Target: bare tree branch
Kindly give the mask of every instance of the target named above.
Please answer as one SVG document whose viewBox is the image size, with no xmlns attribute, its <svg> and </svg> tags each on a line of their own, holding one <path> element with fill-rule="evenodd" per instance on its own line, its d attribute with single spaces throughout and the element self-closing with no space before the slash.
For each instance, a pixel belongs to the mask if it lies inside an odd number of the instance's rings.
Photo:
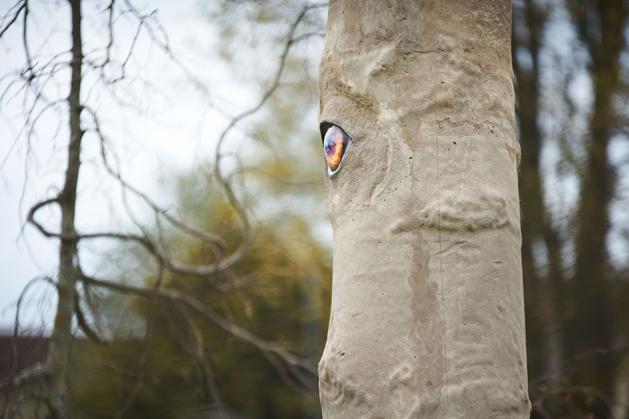
<svg viewBox="0 0 629 419">
<path fill-rule="evenodd" d="M 227 197 L 229 202 L 238 214 L 243 226 L 243 239 L 239 247 L 229 257 L 224 260 L 223 266 L 226 268 L 230 267 L 237 263 L 246 253 L 251 242 L 251 226 L 245 209 L 236 196 L 231 185 L 222 173 L 221 166 L 221 150 L 224 142 L 234 127 L 243 120 L 259 111 L 274 93 L 278 87 L 285 68 L 287 58 L 292 46 L 295 44 L 295 33 L 299 24 L 304 18 L 309 10 L 319 8 L 324 6 L 324 4 L 308 4 L 303 7 L 301 11 L 293 21 L 287 35 L 287 40 L 285 44 L 279 60 L 279 64 L 271 84 L 264 93 L 259 101 L 252 107 L 234 117 L 224 129 L 219 136 L 214 155 L 214 177 L 222 187 Z"/>
<path fill-rule="evenodd" d="M 21 12 L 26 10 L 27 4 L 27 0 L 20 0 L 3 16 L 2 21 L 6 19 L 11 12 L 11 11 L 17 7 L 17 9 L 9 19 L 9 20 L 0 30 L 0 39 L 4 35 L 7 30 L 16 22 Z"/>
<path fill-rule="evenodd" d="M 191 296 L 173 290 L 165 291 L 135 287 L 101 279 L 97 279 L 81 273 L 80 279 L 90 285 L 109 289 L 121 293 L 135 295 L 139 297 L 160 300 L 173 304 L 181 304 L 206 318 L 221 329 L 236 338 L 255 347 L 263 352 L 277 357 L 283 361 L 293 371 L 304 371 L 316 377 L 316 371 L 302 361 L 297 357 L 284 349 L 281 345 L 271 343 L 261 339 L 245 329 L 239 327 L 227 320 L 221 316 L 207 305 Z"/>
<path fill-rule="evenodd" d="M 25 0 L 17 3 L 2 19 L 0 38 L 21 16 L 23 48 L 26 56 L 26 68 L 18 76 L 18 82 L 9 84 L 2 93 L 0 100 L 18 90 L 17 95 L 22 95 L 25 124 L 17 137 L 25 137 L 30 151 L 31 138 L 36 134 L 40 119 L 51 110 L 60 110 L 62 104 L 66 102 L 70 140 L 67 146 L 67 162 L 62 190 L 32 205 L 28 211 L 26 221 L 45 237 L 56 239 L 60 241 L 59 270 L 55 283 L 49 278 L 44 278 L 57 287 L 58 304 L 48 360 L 44 364 L 15 377 L 5 386 L 19 386 L 45 376 L 51 411 L 59 417 L 66 417 L 66 373 L 69 360 L 72 318 L 76 317 L 78 328 L 88 338 L 97 342 L 107 343 L 106 334 L 99 325 L 99 312 L 91 297 L 91 289 L 100 289 L 166 303 L 180 311 L 184 317 L 192 339 L 185 339 L 186 349 L 198 359 L 204 384 L 214 403 L 221 406 L 221 398 L 203 347 L 204 343 L 193 314 L 209 321 L 231 336 L 261 351 L 287 383 L 302 391 L 311 391 L 316 372 L 314 368 L 278 344 L 269 342 L 240 327 L 191 295 L 161 287 L 166 272 L 212 279 L 211 284 L 221 291 L 250 282 L 255 276 L 232 278 L 236 274 L 230 270 L 247 254 L 251 242 L 252 228 L 245 206 L 238 198 L 232 182 L 232 174 L 224 174 L 221 167 L 222 149 L 228 136 L 240 122 L 261 110 L 280 86 L 290 50 L 296 44 L 320 33 L 298 33 L 298 28 L 310 10 L 325 6 L 321 4 L 305 5 L 291 24 L 272 81 L 255 105 L 232 118 L 220 133 L 214 154 L 214 176 L 224 192 L 229 204 L 235 211 L 241 223 L 243 237 L 234 251 L 228 254 L 226 240 L 221 236 L 193 227 L 171 211 L 158 205 L 153 199 L 125 179 L 108 144 L 97 110 L 88 104 L 89 99 L 81 96 L 81 85 L 85 70 L 91 69 L 97 76 L 96 83 L 109 88 L 126 76 L 126 71 L 141 34 L 145 33 L 205 96 L 212 107 L 207 89 L 173 53 L 168 37 L 154 10 L 148 13 L 140 12 L 130 0 L 124 0 L 125 10 L 119 13 L 131 15 L 137 22 L 136 30 L 122 61 L 116 61 L 114 54 L 115 35 L 114 29 L 120 2 L 109 0 L 105 10 L 108 35 L 103 58 L 95 59 L 83 50 L 81 27 L 81 0 L 69 0 L 72 16 L 72 48 L 53 55 L 41 64 L 37 56 L 33 58 L 29 44 L 29 2 Z M 139 232 L 131 233 L 112 231 L 81 232 L 77 230 L 75 223 L 78 178 L 81 167 L 81 147 L 86 133 L 96 137 L 100 150 L 100 163 L 120 187 L 126 211 Z M 86 240 L 111 240 L 138 245 L 157 263 L 157 279 L 151 288 L 135 287 L 91 277 L 84 273 L 79 258 L 79 245 Z M 165 243 L 162 223 L 211 247 L 214 256 L 209 263 L 198 265 L 186 264 L 174 259 Z M 58 73 L 69 67 L 72 72 L 68 98 L 52 99 L 47 98 L 48 83 L 55 83 Z M 153 213 L 156 231 L 151 232 L 132 212 L 129 196 L 148 206 Z M 38 219 L 40 209 L 56 205 L 61 211 L 61 226 L 51 229 Z M 124 416 L 140 390 L 142 379 L 137 379 L 133 390 L 118 413 L 119 418 Z M 121 74 L 112 78 L 109 69 L 119 69 Z M 96 56 L 104 51 L 101 47 L 91 51 Z M 77 290 L 79 282 L 83 288 L 83 295 Z M 229 278 L 229 285 L 222 284 L 223 278 Z M 15 326 L 17 332 L 20 320 L 16 318 Z M 18 317 L 23 294 L 18 302 Z"/>
</svg>

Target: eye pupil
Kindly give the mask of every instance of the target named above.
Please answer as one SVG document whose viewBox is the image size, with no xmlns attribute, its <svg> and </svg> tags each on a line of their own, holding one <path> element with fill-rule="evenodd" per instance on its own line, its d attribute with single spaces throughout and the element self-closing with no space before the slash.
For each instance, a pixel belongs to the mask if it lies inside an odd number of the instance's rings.
<svg viewBox="0 0 629 419">
<path fill-rule="evenodd" d="M 351 139 L 345 133 L 341 128 L 335 125 L 330 125 L 325 134 L 323 142 L 324 154 L 328 168 L 328 173 L 331 177 L 338 172 L 341 166 L 344 161 L 351 143 Z"/>
</svg>

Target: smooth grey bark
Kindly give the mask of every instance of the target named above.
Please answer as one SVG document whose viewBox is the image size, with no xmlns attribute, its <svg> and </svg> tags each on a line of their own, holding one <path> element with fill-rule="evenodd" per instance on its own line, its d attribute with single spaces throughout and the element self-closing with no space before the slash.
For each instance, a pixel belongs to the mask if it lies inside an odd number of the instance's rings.
<svg viewBox="0 0 629 419">
<path fill-rule="evenodd" d="M 517 166 L 520 152 L 515 137 L 514 98 L 510 44 L 511 30 L 511 2 L 504 0 L 413 1 L 338 0 L 330 2 L 327 35 L 320 76 L 321 122 L 340 125 L 354 141 L 343 167 L 327 184 L 327 206 L 334 232 L 332 307 L 327 342 L 319 365 L 320 395 L 324 418 L 528 418 L 530 409 L 527 386 Z"/>
</svg>

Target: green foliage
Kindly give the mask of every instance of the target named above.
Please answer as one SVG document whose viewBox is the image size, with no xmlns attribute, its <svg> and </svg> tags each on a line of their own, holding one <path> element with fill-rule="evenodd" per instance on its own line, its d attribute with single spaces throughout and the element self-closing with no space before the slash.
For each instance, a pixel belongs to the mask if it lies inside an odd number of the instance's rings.
<svg viewBox="0 0 629 419">
<path fill-rule="evenodd" d="M 239 341 L 202 317 L 162 302 L 132 298 L 128 316 L 143 319 L 147 339 L 121 332 L 108 347 L 80 340 L 74 349 L 73 397 L 82 418 L 113 418 L 124 406 L 128 406 L 126 417 L 174 418 L 184 416 L 198 407 L 217 404 L 216 394 L 231 409 L 249 417 L 319 417 L 318 401 L 315 394 L 298 393 L 285 382 L 272 363 L 257 349 Z M 237 325 L 268 341 L 277 343 L 306 359 L 314 368 L 323 345 L 329 295 L 330 264 L 328 250 L 315 241 L 306 222 L 294 215 L 255 225 L 251 249 L 242 261 L 228 272 L 207 279 L 167 274 L 162 287 L 182 291 L 194 296 Z M 228 239 L 228 248 L 234 248 L 240 237 L 235 211 L 216 198 L 207 199 L 197 193 L 194 176 L 179 180 L 180 206 L 195 223 Z M 164 241 L 176 243 L 178 257 L 190 264 L 211 263 L 214 259 L 206 245 L 192 238 L 167 232 Z M 154 278 L 146 278 L 147 287 L 154 283 Z"/>
</svg>

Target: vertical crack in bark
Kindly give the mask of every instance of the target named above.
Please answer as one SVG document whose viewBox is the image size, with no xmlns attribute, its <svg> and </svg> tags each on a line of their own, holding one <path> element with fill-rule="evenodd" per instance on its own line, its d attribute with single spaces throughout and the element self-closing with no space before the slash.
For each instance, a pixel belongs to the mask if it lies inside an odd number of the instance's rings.
<svg viewBox="0 0 629 419">
<path fill-rule="evenodd" d="M 441 309 L 443 318 L 442 341 L 442 346 L 444 366 L 444 387 L 445 404 L 444 415 L 447 415 L 448 411 L 448 363 L 447 340 L 447 314 L 445 298 L 445 284 L 443 272 L 443 257 L 442 240 L 441 217 L 441 197 L 439 147 L 439 136 L 435 138 L 436 149 L 437 184 L 437 218 L 438 240 L 439 247 L 440 285 Z"/>
</svg>

